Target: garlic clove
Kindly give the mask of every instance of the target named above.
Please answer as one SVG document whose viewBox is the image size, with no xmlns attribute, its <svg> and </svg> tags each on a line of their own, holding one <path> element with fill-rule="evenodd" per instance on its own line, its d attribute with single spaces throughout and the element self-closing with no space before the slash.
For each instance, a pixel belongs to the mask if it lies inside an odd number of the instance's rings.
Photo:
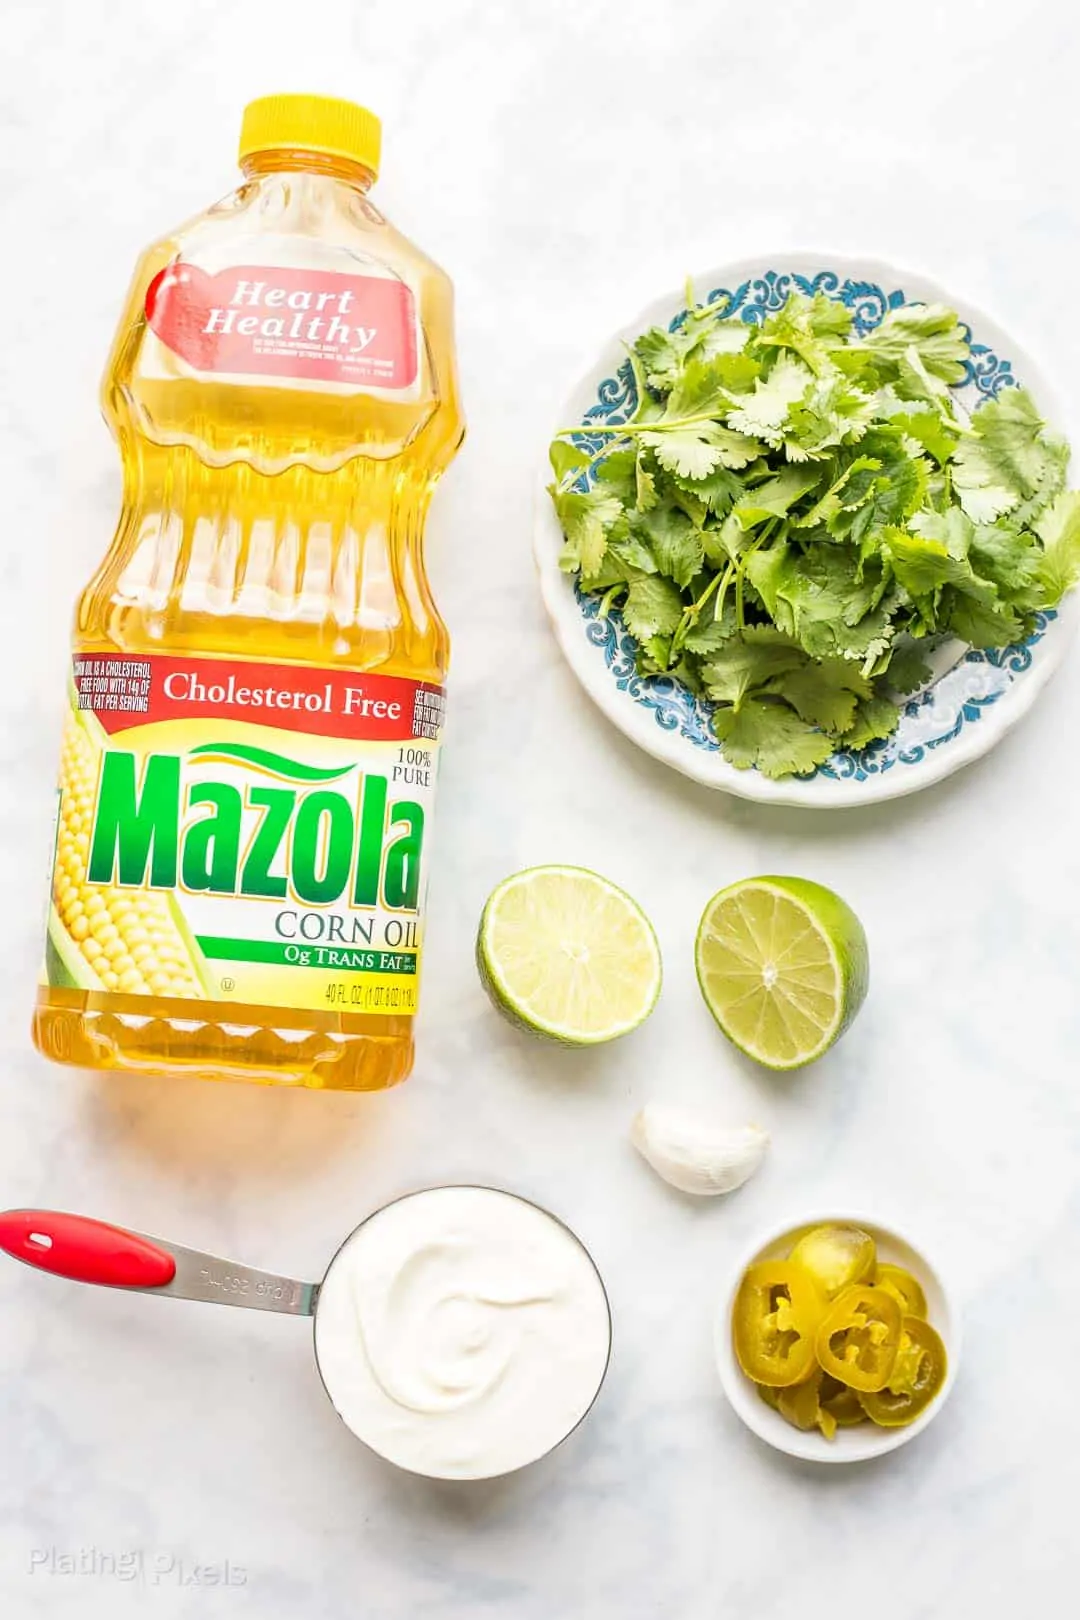
<svg viewBox="0 0 1080 1620">
<path fill-rule="evenodd" d="M 711 1196 L 732 1191 L 743 1184 L 759 1168 L 769 1144 L 769 1134 L 755 1125 L 729 1127 L 655 1101 L 642 1108 L 631 1123 L 630 1136 L 634 1145 L 659 1176 L 683 1192 L 700 1196 Z"/>
</svg>

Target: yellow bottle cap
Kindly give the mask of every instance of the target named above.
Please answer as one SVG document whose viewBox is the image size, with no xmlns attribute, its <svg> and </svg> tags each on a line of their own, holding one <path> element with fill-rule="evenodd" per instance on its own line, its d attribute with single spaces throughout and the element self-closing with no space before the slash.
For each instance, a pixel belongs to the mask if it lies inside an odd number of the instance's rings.
<svg viewBox="0 0 1080 1620">
<path fill-rule="evenodd" d="M 255 152 L 274 150 L 309 151 L 353 160 L 377 176 L 381 149 L 381 123 L 377 116 L 365 107 L 342 99 L 304 94 L 281 94 L 262 97 L 248 104 L 243 113 L 239 151 L 240 162 Z"/>
</svg>

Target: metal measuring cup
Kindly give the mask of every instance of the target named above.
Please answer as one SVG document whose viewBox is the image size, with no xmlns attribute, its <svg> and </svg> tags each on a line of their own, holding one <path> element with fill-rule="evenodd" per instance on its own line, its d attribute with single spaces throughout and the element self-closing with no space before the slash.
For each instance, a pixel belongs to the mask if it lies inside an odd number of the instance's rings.
<svg viewBox="0 0 1080 1620">
<path fill-rule="evenodd" d="M 542 1459 L 560 1446 L 590 1413 L 606 1377 L 611 1355 L 611 1312 L 604 1282 L 587 1248 L 567 1224 L 532 1201 L 496 1188 L 470 1187 L 466 1189 L 428 1188 L 380 1206 L 348 1234 L 330 1261 L 322 1282 L 304 1282 L 80 1215 L 49 1210 L 13 1210 L 0 1213 L 0 1250 L 30 1266 L 70 1280 L 130 1291 L 317 1319 L 320 1295 L 328 1277 L 356 1235 L 385 1210 L 405 1201 L 449 1190 L 473 1190 L 510 1200 L 539 1212 L 571 1236 L 596 1276 L 607 1319 L 607 1351 L 594 1388 L 580 1415 L 540 1451 L 512 1465 L 485 1473 L 427 1474 L 435 1478 L 493 1478 Z M 345 1417 L 320 1358 L 316 1334 L 315 1361 L 325 1393 L 344 1424 L 367 1447 L 399 1467 L 406 1466 L 384 1452 Z"/>
</svg>

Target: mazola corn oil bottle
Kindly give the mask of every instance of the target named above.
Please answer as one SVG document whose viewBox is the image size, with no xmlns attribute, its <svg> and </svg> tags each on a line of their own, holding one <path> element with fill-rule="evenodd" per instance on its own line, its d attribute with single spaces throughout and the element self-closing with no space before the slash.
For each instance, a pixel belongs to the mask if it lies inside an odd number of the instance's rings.
<svg viewBox="0 0 1080 1620">
<path fill-rule="evenodd" d="M 42 1053 L 69 1064 L 351 1089 L 386 1088 L 410 1071 L 448 640 L 424 575 L 423 526 L 433 488 L 463 439 L 453 345 L 451 284 L 444 273 L 392 227 L 370 198 L 379 163 L 380 122 L 362 106 L 324 98 L 281 94 L 252 103 L 243 116 L 238 190 L 148 250 L 138 264 L 105 376 L 103 405 L 124 460 L 123 508 L 112 547 L 78 602 L 60 781 L 49 924 L 33 1034 Z"/>
</svg>

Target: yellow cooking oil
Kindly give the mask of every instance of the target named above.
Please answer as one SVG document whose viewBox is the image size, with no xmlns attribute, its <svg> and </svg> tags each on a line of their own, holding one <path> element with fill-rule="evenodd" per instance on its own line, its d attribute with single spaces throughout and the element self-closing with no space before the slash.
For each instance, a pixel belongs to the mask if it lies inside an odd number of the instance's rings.
<svg viewBox="0 0 1080 1620">
<path fill-rule="evenodd" d="M 103 406 L 123 458 L 123 508 L 110 550 L 78 600 L 58 796 L 49 916 L 33 1035 L 47 1057 L 88 1067 L 360 1090 L 390 1087 L 410 1072 L 449 640 L 424 572 L 424 524 L 433 489 L 464 437 L 454 351 L 451 281 L 391 225 L 371 196 L 379 165 L 380 123 L 365 107 L 327 98 L 280 94 L 251 103 L 242 117 L 239 188 L 145 252 L 137 267 L 104 378 Z"/>
</svg>

